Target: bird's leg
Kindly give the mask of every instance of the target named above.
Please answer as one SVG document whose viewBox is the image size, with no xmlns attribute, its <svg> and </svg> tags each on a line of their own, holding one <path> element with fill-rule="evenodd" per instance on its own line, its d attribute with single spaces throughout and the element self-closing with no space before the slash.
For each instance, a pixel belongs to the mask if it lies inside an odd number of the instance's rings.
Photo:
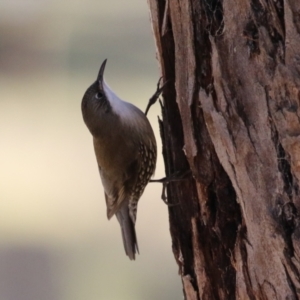
<svg viewBox="0 0 300 300">
<path fill-rule="evenodd" d="M 181 181 L 187 179 L 191 174 L 191 170 L 186 170 L 188 171 L 178 171 L 166 177 L 165 177 L 158 179 L 152 179 L 148 182 L 168 183 L 171 182 Z"/>
<path fill-rule="evenodd" d="M 157 84 L 157 87 L 156 91 L 153 95 L 149 100 L 148 104 L 145 111 L 145 114 L 146 116 L 151 106 L 155 103 L 156 103 L 157 100 L 161 94 L 164 88 L 168 82 L 168 81 L 165 82 L 161 88 L 160 85 L 160 84 L 163 78 L 164 77 L 160 77 L 160 78 Z"/>
<path fill-rule="evenodd" d="M 168 203 L 166 193 L 167 184 L 168 184 L 171 182 L 176 182 L 184 180 L 188 178 L 191 174 L 191 170 L 188 170 L 183 172 L 181 171 L 176 172 L 167 177 L 165 177 L 158 179 L 153 179 L 148 182 L 155 183 L 162 183 L 163 185 L 162 193 L 161 198 L 166 205 L 170 206 L 174 206 L 178 204 L 179 203 L 173 204 Z"/>
</svg>

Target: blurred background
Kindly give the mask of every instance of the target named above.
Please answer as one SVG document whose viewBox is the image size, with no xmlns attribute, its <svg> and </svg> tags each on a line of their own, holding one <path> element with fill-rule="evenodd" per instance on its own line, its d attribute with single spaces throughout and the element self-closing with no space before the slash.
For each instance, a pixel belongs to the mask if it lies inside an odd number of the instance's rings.
<svg viewBox="0 0 300 300">
<path fill-rule="evenodd" d="M 0 7 L 0 188 L 0 300 L 124 300 L 183 299 L 178 271 L 171 249 L 167 206 L 160 200 L 161 184 L 149 184 L 139 204 L 137 227 L 140 254 L 134 262 L 129 261 L 124 252 L 120 229 L 115 217 L 109 223 L 106 216 L 105 202 L 90 135 L 82 120 L 80 105 L 83 94 L 87 88 L 95 79 L 102 61 L 107 57 L 106 80 L 119 96 L 134 103 L 144 110 L 160 76 L 146 0 L 133 0 L 125 2 L 114 0 L 107 1 L 1 0 Z M 159 157 L 155 178 L 164 177 L 157 121 L 159 104 L 150 110 L 149 117 L 157 136 Z"/>
</svg>

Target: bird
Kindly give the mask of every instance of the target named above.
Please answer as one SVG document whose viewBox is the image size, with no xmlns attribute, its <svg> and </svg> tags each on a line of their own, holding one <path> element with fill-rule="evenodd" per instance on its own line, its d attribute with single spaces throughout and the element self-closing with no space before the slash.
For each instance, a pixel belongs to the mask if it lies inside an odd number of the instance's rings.
<svg viewBox="0 0 300 300">
<path fill-rule="evenodd" d="M 135 227 L 138 202 L 143 193 L 145 188 L 155 171 L 157 155 L 157 149 L 155 135 L 148 119 L 144 113 L 138 108 L 132 104 L 121 99 L 117 96 L 104 80 L 104 72 L 107 60 L 106 58 L 101 65 L 96 81 L 85 91 L 81 104 L 81 107 L 83 119 L 93 138 L 93 142 L 96 159 L 103 187 L 107 210 L 107 217 L 109 220 L 115 215 L 120 224 L 125 252 L 130 260 L 135 260 L 136 253 L 139 253 Z"/>
</svg>

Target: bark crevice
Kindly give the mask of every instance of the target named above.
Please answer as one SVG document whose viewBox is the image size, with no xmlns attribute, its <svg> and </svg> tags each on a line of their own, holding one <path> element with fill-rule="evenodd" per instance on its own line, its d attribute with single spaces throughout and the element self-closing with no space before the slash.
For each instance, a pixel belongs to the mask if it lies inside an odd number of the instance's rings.
<svg viewBox="0 0 300 300">
<path fill-rule="evenodd" d="M 173 251 L 182 278 L 186 299 L 298 299 L 300 292 L 300 237 L 299 218 L 300 200 L 299 190 L 300 174 L 300 57 L 299 53 L 300 45 L 300 2 L 289 0 L 267 0 L 235 1 L 205 0 L 167 1 L 149 0 L 158 57 L 164 79 L 170 81 L 163 94 L 162 120 L 160 124 L 163 143 L 163 153 L 167 176 L 175 172 L 191 169 L 193 177 L 183 181 L 170 183 L 167 188 L 168 200 L 179 205 L 169 208 L 170 227 Z"/>
</svg>

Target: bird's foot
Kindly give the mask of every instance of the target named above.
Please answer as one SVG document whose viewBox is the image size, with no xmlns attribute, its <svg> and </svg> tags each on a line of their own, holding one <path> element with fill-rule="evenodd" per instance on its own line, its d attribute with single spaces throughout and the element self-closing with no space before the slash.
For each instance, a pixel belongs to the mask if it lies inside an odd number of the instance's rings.
<svg viewBox="0 0 300 300">
<path fill-rule="evenodd" d="M 161 82 L 163 78 L 164 77 L 160 77 L 160 78 L 157 84 L 157 88 L 155 93 L 153 95 L 149 100 L 148 104 L 145 111 L 145 114 L 146 116 L 151 106 L 156 103 L 157 100 L 161 94 L 164 88 L 169 81 L 168 80 L 160 87 Z"/>
<path fill-rule="evenodd" d="M 176 182 L 188 179 L 191 175 L 191 170 L 186 170 L 188 171 L 178 171 L 172 174 L 167 177 L 164 177 L 160 179 L 153 179 L 148 182 L 155 183 L 162 183 L 163 185 L 162 193 L 161 198 L 165 204 L 169 206 L 170 207 L 178 205 L 180 203 L 169 203 L 167 199 L 166 192 L 167 185 L 171 182 Z"/>
</svg>

